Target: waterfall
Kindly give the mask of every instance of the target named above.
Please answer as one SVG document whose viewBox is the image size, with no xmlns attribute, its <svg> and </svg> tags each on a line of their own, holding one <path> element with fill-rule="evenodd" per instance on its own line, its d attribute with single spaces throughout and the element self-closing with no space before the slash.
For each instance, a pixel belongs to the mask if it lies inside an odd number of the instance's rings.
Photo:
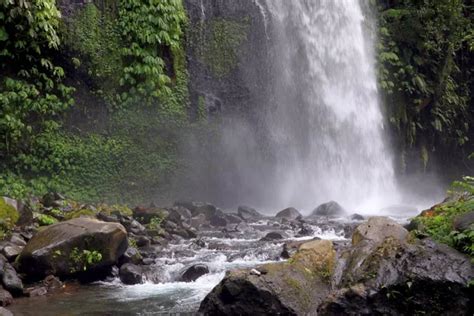
<svg viewBox="0 0 474 316">
<path fill-rule="evenodd" d="M 376 26 L 357 0 L 251 0 L 261 19 L 262 35 L 248 41 L 254 53 L 242 59 L 232 79 L 239 80 L 247 88 L 234 91 L 232 95 L 249 95 L 248 99 L 225 101 L 230 94 L 221 93 L 223 111 L 219 117 L 220 126 L 216 135 L 206 138 L 207 145 L 198 139 L 191 138 L 186 147 L 193 164 L 190 172 L 182 182 L 190 188 L 183 196 L 201 199 L 230 207 L 240 204 L 249 204 L 271 213 L 283 208 L 293 206 L 307 211 L 328 200 L 334 200 L 350 210 L 361 212 L 374 212 L 382 208 L 399 202 L 394 176 L 391 153 L 384 130 L 384 119 L 377 89 L 373 38 L 367 33 Z M 226 86 L 221 83 L 209 85 L 209 93 L 219 93 L 218 85 L 224 91 L 235 83 L 231 80 Z M 242 109 L 237 113 L 225 110 L 231 108 Z M 260 33 L 254 29 L 252 35 Z"/>
<path fill-rule="evenodd" d="M 276 180 L 279 198 L 286 204 L 306 206 L 332 199 L 353 207 L 372 208 L 395 202 L 396 194 L 391 156 L 386 144 L 383 128 L 384 122 L 378 95 L 372 44 L 364 29 L 371 23 L 363 13 L 358 0 L 267 0 L 266 4 L 272 19 L 275 66 L 272 85 L 273 96 L 264 118 L 270 137 L 270 144 L 276 158 Z"/>
</svg>

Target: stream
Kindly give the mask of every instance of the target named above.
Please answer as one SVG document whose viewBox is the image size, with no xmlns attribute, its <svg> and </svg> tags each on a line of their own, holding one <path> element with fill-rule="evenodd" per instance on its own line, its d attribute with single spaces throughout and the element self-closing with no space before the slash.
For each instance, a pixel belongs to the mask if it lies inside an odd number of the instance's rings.
<svg viewBox="0 0 474 316">
<path fill-rule="evenodd" d="M 342 218 L 335 221 L 329 221 L 325 223 L 314 223 L 311 227 L 314 231 L 310 236 L 296 237 L 296 232 L 289 229 L 280 229 L 281 234 L 287 236 L 284 240 L 272 241 L 260 241 L 269 231 L 275 231 L 277 221 L 273 219 L 260 221 L 249 225 L 251 229 L 247 233 L 237 236 L 223 236 L 223 232 L 214 230 L 201 231 L 199 240 L 207 245 L 201 249 L 195 245 L 196 240 L 181 241 L 162 249 L 155 260 L 155 266 L 166 282 L 155 284 L 148 282 L 144 284 L 128 286 L 124 285 L 117 279 L 98 282 L 89 285 L 69 284 L 59 293 L 35 298 L 20 298 L 10 308 L 14 315 L 35 316 L 60 315 L 148 315 L 160 313 L 176 313 L 197 312 L 200 303 L 204 298 L 225 276 L 225 272 L 231 269 L 252 267 L 265 263 L 279 261 L 284 243 L 291 241 L 302 241 L 316 238 L 327 239 L 341 242 L 345 240 L 343 227 L 354 222 Z M 208 266 L 209 272 L 193 282 L 188 283 L 175 281 L 180 272 L 186 267 L 199 262 Z"/>
</svg>

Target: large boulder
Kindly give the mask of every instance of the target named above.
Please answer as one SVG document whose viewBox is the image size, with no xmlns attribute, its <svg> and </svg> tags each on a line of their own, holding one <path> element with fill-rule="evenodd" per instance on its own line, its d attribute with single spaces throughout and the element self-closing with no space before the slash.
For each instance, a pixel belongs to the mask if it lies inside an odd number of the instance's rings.
<svg viewBox="0 0 474 316">
<path fill-rule="evenodd" d="M 405 240 L 408 234 L 408 231 L 395 221 L 390 219 L 386 217 L 370 217 L 369 220 L 363 223 L 356 228 L 352 236 L 352 241 L 353 245 L 357 245 L 359 243 L 364 240 L 368 240 L 375 243 L 380 243 L 384 241 L 387 237 L 391 237 L 401 241 Z"/>
<path fill-rule="evenodd" d="M 248 221 L 256 221 L 264 217 L 263 216 L 263 215 L 258 212 L 254 209 L 250 207 L 246 206 L 239 206 L 238 209 L 238 216 L 240 216 L 243 220 Z"/>
<path fill-rule="evenodd" d="M 341 254 L 343 264 L 340 265 L 341 277 L 337 290 L 332 293 L 318 309 L 318 314 L 327 315 L 410 315 L 414 313 L 436 315 L 472 315 L 474 311 L 474 294 L 472 288 L 468 287 L 468 282 L 474 278 L 474 270 L 469 258 L 445 245 L 435 243 L 428 239 L 418 241 L 398 240 L 399 234 L 387 237 L 379 244 L 366 239 Z"/>
<path fill-rule="evenodd" d="M 354 234 L 352 244 L 339 244 L 334 251 L 331 241 L 314 241 L 302 244 L 296 253 L 287 262 L 264 265 L 251 270 L 239 270 L 228 273 L 221 283 L 213 289 L 201 304 L 199 311 L 207 315 L 279 314 L 292 315 L 408 315 L 416 313 L 438 315 L 472 315 L 474 311 L 474 292 L 468 285 L 474 277 L 474 267 L 468 257 L 445 245 L 438 244 L 429 239 L 419 240 L 410 236 L 402 226 L 387 218 L 373 218 L 358 227 Z"/>
<path fill-rule="evenodd" d="M 302 245 L 290 262 L 266 264 L 255 269 L 248 269 L 231 271 L 218 286 L 216 286 L 200 305 L 199 312 L 208 315 L 305 315 L 312 314 L 331 289 L 330 280 L 333 273 L 335 262 L 335 252 L 331 241 L 313 241 Z"/>
<path fill-rule="evenodd" d="M 29 241 L 17 259 L 18 268 L 30 278 L 37 279 L 50 275 L 67 276 L 82 271 L 90 272 L 114 265 L 127 249 L 128 245 L 126 229 L 119 223 L 109 223 L 87 218 L 78 218 L 52 225 L 40 231 Z"/>
<path fill-rule="evenodd" d="M 277 218 L 291 220 L 295 220 L 302 217 L 302 216 L 298 210 L 292 207 L 288 208 L 287 208 L 279 212 L 274 216 Z"/>
<path fill-rule="evenodd" d="M 344 214 L 345 212 L 344 208 L 336 202 L 335 201 L 331 201 L 320 205 L 316 208 L 315 208 L 311 214 L 311 216 L 339 216 Z"/>
</svg>

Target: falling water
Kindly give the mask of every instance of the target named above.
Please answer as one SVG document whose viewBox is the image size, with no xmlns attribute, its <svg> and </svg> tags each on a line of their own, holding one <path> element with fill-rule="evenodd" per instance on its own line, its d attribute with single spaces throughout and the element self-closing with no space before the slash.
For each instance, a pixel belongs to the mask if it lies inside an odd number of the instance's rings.
<svg viewBox="0 0 474 316">
<path fill-rule="evenodd" d="M 266 5 L 272 18 L 276 65 L 273 86 L 273 98 L 264 119 L 271 137 L 271 150 L 275 151 L 278 194 L 284 203 L 305 206 L 332 199 L 349 206 L 375 208 L 394 202 L 395 195 L 394 174 L 390 154 L 385 143 L 383 127 L 384 121 L 378 96 L 372 46 L 365 29 L 371 23 L 363 13 L 360 3 L 355 0 L 301 0 L 297 1 L 267 0 Z"/>
<path fill-rule="evenodd" d="M 377 89 L 372 37 L 367 33 L 374 27 L 373 22 L 358 0 L 251 0 L 261 16 L 262 37 L 254 39 L 248 44 L 260 51 L 267 50 L 267 54 L 253 55 L 250 62 L 246 61 L 239 64 L 239 72 L 248 86 L 253 102 L 251 108 L 244 104 L 224 104 L 217 141 L 207 148 L 198 140 L 189 141 L 186 146 L 195 165 L 184 181 L 190 188 L 184 197 L 202 199 L 224 206 L 233 207 L 239 204 L 249 204 L 269 213 L 291 206 L 308 211 L 322 203 L 333 199 L 352 211 L 370 212 L 399 202 L 395 184 L 391 153 L 385 139 L 384 121 Z M 242 107 L 247 116 L 240 116 L 225 111 L 226 107 Z M 218 92 L 213 85 L 209 92 Z"/>
</svg>

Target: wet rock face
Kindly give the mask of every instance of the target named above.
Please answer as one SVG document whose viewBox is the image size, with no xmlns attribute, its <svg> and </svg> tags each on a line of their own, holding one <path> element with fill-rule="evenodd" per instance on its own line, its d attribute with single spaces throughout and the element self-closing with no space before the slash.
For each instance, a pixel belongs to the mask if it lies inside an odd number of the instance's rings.
<svg viewBox="0 0 474 316">
<path fill-rule="evenodd" d="M 311 215 L 312 216 L 339 216 L 344 214 L 345 212 L 344 208 L 336 202 L 335 201 L 331 201 L 320 205 L 315 209 L 313 211 Z"/>
<path fill-rule="evenodd" d="M 366 240 L 343 252 L 342 257 L 347 259 L 346 264 L 342 271 L 342 276 L 339 290 L 335 291 L 319 308 L 319 312 L 324 315 L 357 314 L 385 314 L 389 315 L 412 314 L 416 312 L 423 312 L 436 315 L 471 315 L 473 311 L 473 291 L 467 287 L 468 282 L 474 277 L 474 269 L 468 257 L 445 245 L 437 244 L 428 239 L 412 243 L 401 241 L 393 237 L 387 237 L 382 243 L 374 243 Z"/>
<path fill-rule="evenodd" d="M 123 265 L 120 269 L 119 274 L 120 280 L 125 284 L 129 285 L 140 284 L 144 282 L 143 277 L 143 271 L 141 267 L 130 263 L 128 263 Z"/>
<path fill-rule="evenodd" d="M 206 265 L 202 264 L 197 264 L 185 269 L 181 274 L 178 280 L 178 281 L 185 282 L 192 282 L 196 280 L 200 277 L 208 273 L 209 273 L 209 269 Z"/>
<path fill-rule="evenodd" d="M 283 210 L 276 214 L 275 217 L 278 218 L 290 220 L 295 220 L 302 217 L 302 216 L 298 210 L 294 208 L 290 207 Z"/>
<path fill-rule="evenodd" d="M 127 234 L 125 229 L 121 224 L 101 222 L 97 220 L 84 218 L 78 218 L 49 226 L 43 230 L 39 231 L 27 244 L 17 259 L 19 270 L 32 279 L 40 279 L 48 275 L 68 276 L 85 269 L 87 273 L 93 274 L 95 269 L 99 269 L 111 266 L 116 263 L 128 247 Z"/>
</svg>

